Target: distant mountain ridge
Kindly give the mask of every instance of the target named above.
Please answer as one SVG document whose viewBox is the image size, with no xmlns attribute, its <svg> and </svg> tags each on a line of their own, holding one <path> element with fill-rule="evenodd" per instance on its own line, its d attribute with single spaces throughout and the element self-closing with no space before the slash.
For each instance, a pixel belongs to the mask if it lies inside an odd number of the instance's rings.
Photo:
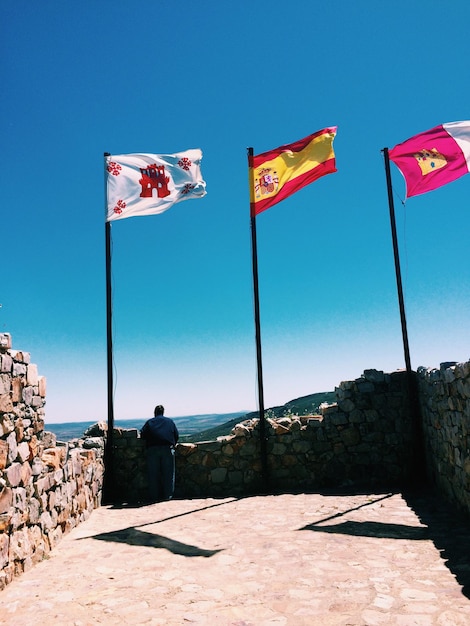
<svg viewBox="0 0 470 626">
<path fill-rule="evenodd" d="M 268 417 L 282 417 L 286 415 L 298 415 L 315 414 L 319 412 L 320 405 L 325 402 L 330 404 L 336 401 L 336 397 L 335 392 L 319 392 L 288 401 L 286 404 L 264 410 Z M 181 437 L 181 442 L 192 442 L 213 440 L 220 436 L 228 435 L 231 431 L 240 421 L 257 418 L 259 415 L 259 411 L 246 413 L 242 419 L 238 418 L 230 420 L 221 424 L 208 429 L 199 431 L 191 435 Z"/>
<path fill-rule="evenodd" d="M 206 414 L 177 417 L 173 418 L 179 430 L 181 442 L 192 442 L 212 440 L 224 435 L 228 435 L 239 422 L 258 417 L 258 411 L 248 413 L 242 411 L 224 414 Z M 299 415 L 317 413 L 321 403 L 326 402 L 330 403 L 335 401 L 335 392 L 321 392 L 291 400 L 283 405 L 269 408 L 265 411 L 268 416 L 279 417 L 290 414 L 295 414 Z M 83 437 L 85 430 L 96 422 L 84 421 L 76 422 L 50 424 L 46 422 L 45 429 L 55 434 L 58 440 L 64 442 L 74 439 Z M 140 430 L 148 418 L 130 420 L 115 420 L 115 428 L 134 429 Z"/>
</svg>

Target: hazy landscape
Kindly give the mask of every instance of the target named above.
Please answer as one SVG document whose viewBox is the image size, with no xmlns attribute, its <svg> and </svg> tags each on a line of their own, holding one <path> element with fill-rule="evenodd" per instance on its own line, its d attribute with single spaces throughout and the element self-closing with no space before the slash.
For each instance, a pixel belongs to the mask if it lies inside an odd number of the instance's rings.
<svg viewBox="0 0 470 626">
<path fill-rule="evenodd" d="M 249 412 L 242 411 L 234 413 L 193 415 L 177 417 L 173 417 L 180 433 L 180 442 L 189 442 L 215 439 L 219 436 L 227 435 L 236 424 L 246 419 L 252 419 L 258 416 L 258 412 Z M 324 402 L 335 402 L 335 392 L 321 392 L 291 400 L 283 405 L 265 409 L 268 417 L 280 417 L 284 415 L 295 414 L 302 415 L 318 412 L 320 404 Z M 54 433 L 60 442 L 82 437 L 87 428 L 96 422 L 90 421 L 55 423 L 48 424 L 46 421 L 45 430 Z M 127 429 L 141 429 L 147 418 L 130 420 L 115 420 L 115 427 Z"/>
</svg>

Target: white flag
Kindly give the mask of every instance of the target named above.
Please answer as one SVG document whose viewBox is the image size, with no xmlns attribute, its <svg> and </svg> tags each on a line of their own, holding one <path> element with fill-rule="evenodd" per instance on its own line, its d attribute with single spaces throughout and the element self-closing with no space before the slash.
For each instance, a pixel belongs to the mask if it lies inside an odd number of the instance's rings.
<svg viewBox="0 0 470 626">
<path fill-rule="evenodd" d="M 140 154 L 110 155 L 106 157 L 107 179 L 107 209 L 106 222 L 136 216 L 141 216 L 162 213 L 178 202 L 189 199 L 204 197 L 206 184 L 202 177 L 200 165 L 202 158 L 202 152 L 199 148 L 169 155 Z"/>
</svg>

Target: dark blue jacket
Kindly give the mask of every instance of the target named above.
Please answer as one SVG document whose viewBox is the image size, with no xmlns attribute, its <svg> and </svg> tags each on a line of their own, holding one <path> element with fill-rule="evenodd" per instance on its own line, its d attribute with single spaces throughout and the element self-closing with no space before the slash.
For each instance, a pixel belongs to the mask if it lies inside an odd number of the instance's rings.
<svg viewBox="0 0 470 626">
<path fill-rule="evenodd" d="M 178 430 L 175 424 L 171 419 L 164 416 L 156 416 L 156 417 L 149 419 L 144 425 L 141 431 L 141 437 L 146 440 L 147 447 L 158 446 L 175 446 L 178 440 L 179 436 Z"/>
</svg>

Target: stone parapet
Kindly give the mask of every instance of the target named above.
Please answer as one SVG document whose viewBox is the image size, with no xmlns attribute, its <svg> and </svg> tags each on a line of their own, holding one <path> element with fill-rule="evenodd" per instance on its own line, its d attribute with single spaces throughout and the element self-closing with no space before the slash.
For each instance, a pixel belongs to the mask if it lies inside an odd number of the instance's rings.
<svg viewBox="0 0 470 626">
<path fill-rule="evenodd" d="M 54 435 L 44 430 L 44 410 L 46 390 L 45 378 L 38 375 L 37 366 L 31 363 L 29 353 L 11 350 L 11 337 L 4 333 L 0 335 L 0 590 L 17 576 L 45 557 L 65 533 L 89 516 L 92 510 L 100 504 L 104 470 L 103 460 L 104 440 L 62 443 L 57 443 Z"/>
<path fill-rule="evenodd" d="M 234 427 L 230 434 L 212 441 L 178 445 L 176 451 L 176 497 L 207 497 L 249 494 L 263 491 L 268 486 L 271 491 L 293 491 L 317 489 L 326 487 L 357 486 L 363 488 L 388 485 L 403 485 L 409 478 L 412 453 L 412 427 L 408 409 L 406 375 L 403 371 L 391 375 L 369 369 L 358 380 L 342 382 L 336 390 L 337 403 L 322 406 L 320 415 L 290 416 L 274 419 L 266 418 L 266 464 L 261 456 L 259 419 L 245 420 Z M 137 431 L 114 430 L 114 468 L 121 501 L 146 500 L 145 449 Z"/>
<path fill-rule="evenodd" d="M 470 361 L 463 363 L 443 363 L 439 369 L 418 368 L 418 376 L 426 460 L 428 475 L 437 486 L 451 501 L 470 514 Z"/>
<path fill-rule="evenodd" d="M 448 498 L 470 513 L 470 362 L 461 364 L 446 363 L 438 370 L 420 368 L 411 383 L 405 371 L 390 373 L 367 369 L 357 380 L 341 382 L 335 390 L 336 403 L 322 405 L 318 415 L 289 415 L 279 418 L 266 417 L 263 443 L 258 419 L 248 419 L 237 424 L 229 434 L 214 441 L 180 444 L 176 448 L 176 497 L 224 497 L 264 492 L 304 491 L 328 488 L 368 489 L 407 486 L 416 468 L 416 451 L 424 445 L 427 475 Z M 65 443 L 58 442 L 53 434 L 44 430 L 46 379 L 40 375 L 27 352 L 12 350 L 10 334 L 0 332 L 0 589 L 21 573 L 45 557 L 66 532 L 88 517 L 102 501 L 107 423 L 96 423 L 79 439 Z M 144 443 L 136 429 L 114 429 L 112 440 L 113 493 L 120 502 L 139 503 L 147 500 L 147 481 Z M 419 429 L 409 396 L 416 381 L 421 411 Z"/>
</svg>

